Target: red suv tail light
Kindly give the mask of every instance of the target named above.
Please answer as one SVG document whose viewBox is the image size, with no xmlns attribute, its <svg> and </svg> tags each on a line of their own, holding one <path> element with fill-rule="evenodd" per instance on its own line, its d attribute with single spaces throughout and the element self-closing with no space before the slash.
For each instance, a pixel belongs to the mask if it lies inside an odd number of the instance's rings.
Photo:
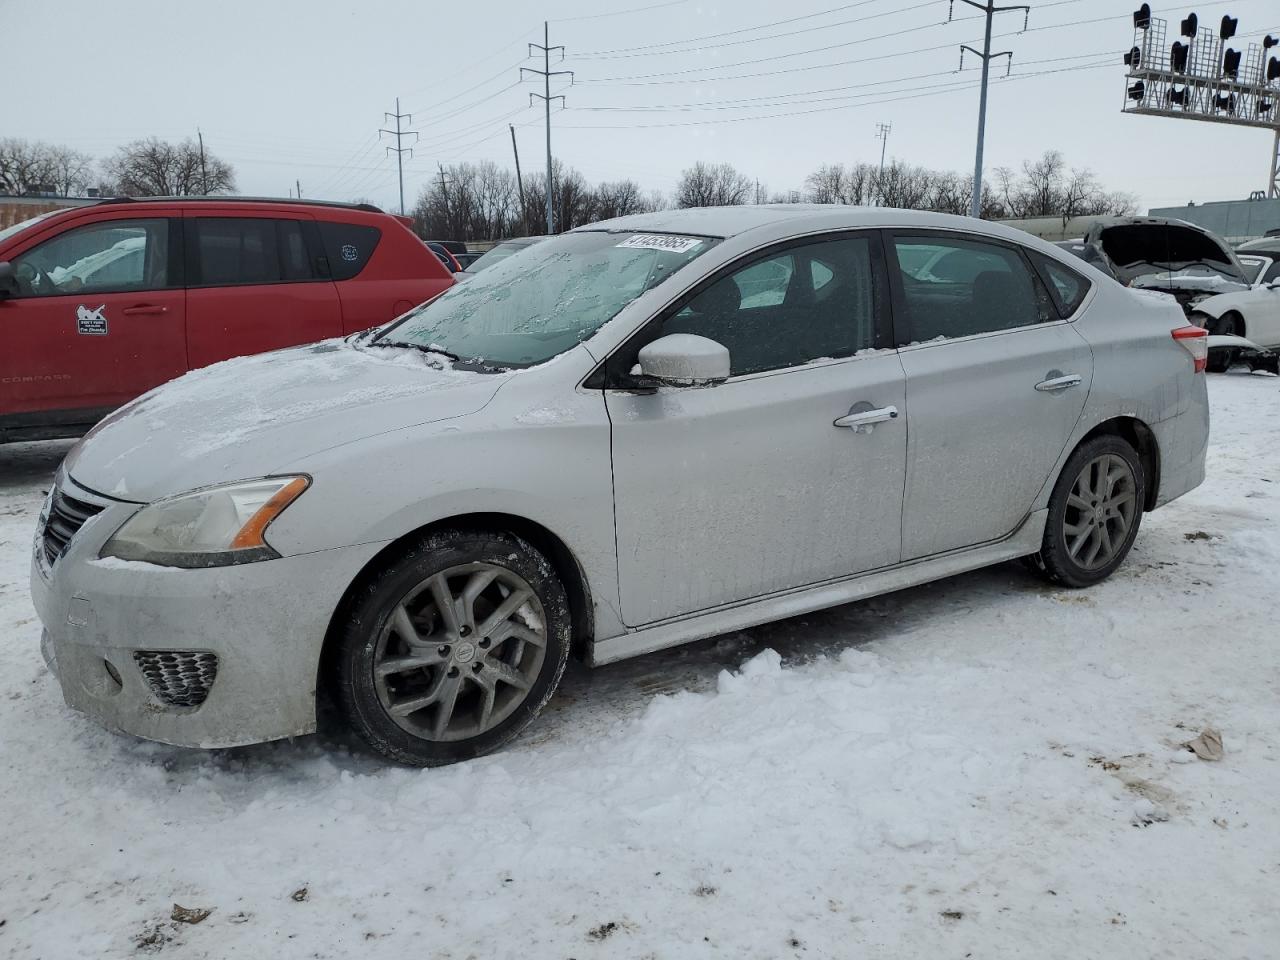
<svg viewBox="0 0 1280 960">
<path fill-rule="evenodd" d="M 1201 327 L 1189 325 L 1174 329 L 1171 333 L 1172 337 L 1186 349 L 1193 359 L 1195 373 L 1201 373 L 1205 371 L 1208 357 L 1208 331 Z"/>
</svg>

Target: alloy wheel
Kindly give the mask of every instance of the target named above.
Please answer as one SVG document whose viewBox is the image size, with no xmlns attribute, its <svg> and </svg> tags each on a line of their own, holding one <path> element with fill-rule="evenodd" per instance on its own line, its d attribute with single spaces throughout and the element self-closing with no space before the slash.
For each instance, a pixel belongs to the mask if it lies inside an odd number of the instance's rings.
<svg viewBox="0 0 1280 960">
<path fill-rule="evenodd" d="M 1136 493 L 1137 486 L 1132 467 L 1122 457 L 1108 453 L 1089 461 L 1079 473 L 1068 497 L 1063 523 L 1067 554 L 1073 562 L 1086 571 L 1094 571 L 1106 566 L 1124 549 L 1138 509 Z"/>
<path fill-rule="evenodd" d="M 527 581 L 510 570 L 494 564 L 475 562 L 447 568 L 412 587 L 393 609 L 378 638 L 373 664 L 375 690 L 385 712 L 398 726 L 417 737 L 432 741 L 457 741 L 483 734 L 505 721 L 525 699 L 543 666 L 547 645 L 547 620 L 537 594 Z"/>
</svg>

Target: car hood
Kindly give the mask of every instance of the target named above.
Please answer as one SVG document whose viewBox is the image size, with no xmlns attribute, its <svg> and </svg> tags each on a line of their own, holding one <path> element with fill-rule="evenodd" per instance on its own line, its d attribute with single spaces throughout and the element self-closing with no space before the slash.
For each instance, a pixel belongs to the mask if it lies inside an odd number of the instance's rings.
<svg viewBox="0 0 1280 960">
<path fill-rule="evenodd" d="M 147 502 L 207 485 L 273 474 L 303 457 L 371 435 L 471 414 L 486 405 L 509 375 L 458 371 L 432 356 L 409 348 L 368 348 L 341 339 L 213 364 L 159 387 L 108 416 L 71 451 L 63 468 L 82 486 L 124 500 Z"/>
</svg>

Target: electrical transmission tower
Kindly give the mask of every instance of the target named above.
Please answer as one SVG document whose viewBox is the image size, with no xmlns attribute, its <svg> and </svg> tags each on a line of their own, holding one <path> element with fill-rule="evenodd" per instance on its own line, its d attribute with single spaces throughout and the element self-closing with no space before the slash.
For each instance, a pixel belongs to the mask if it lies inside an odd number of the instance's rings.
<svg viewBox="0 0 1280 960">
<path fill-rule="evenodd" d="M 415 143 L 419 137 L 418 133 L 413 131 L 402 131 L 401 120 L 412 123 L 412 114 L 400 114 L 399 100 L 397 96 L 395 113 L 384 113 L 384 122 L 395 121 L 395 130 L 379 128 L 379 138 L 384 134 L 396 137 L 396 146 L 386 148 L 388 154 L 396 153 L 399 181 L 399 215 L 404 216 L 403 154 L 407 153 L 413 158 L 413 149 L 402 147 L 402 138 L 412 135 Z"/>
<path fill-rule="evenodd" d="M 530 93 L 530 105 L 535 99 L 543 99 L 545 107 L 546 141 L 546 224 L 548 236 L 554 233 L 553 195 L 553 179 L 550 112 L 552 100 L 566 101 L 563 96 L 552 97 L 550 93 L 550 81 L 552 76 L 569 75 L 571 84 L 573 79 L 573 71 L 550 71 L 550 55 L 552 51 L 559 51 L 563 62 L 565 48 L 561 46 L 549 46 L 549 24 L 544 20 L 544 43 L 540 45 L 529 42 L 529 56 L 536 50 L 541 51 L 544 56 L 544 68 L 540 70 L 524 67 L 520 68 L 522 80 L 525 72 L 544 78 L 544 94 Z"/>
<path fill-rule="evenodd" d="M 1011 68 L 1012 51 L 991 53 L 992 28 L 995 14 L 1020 10 L 1024 12 L 1024 32 L 1028 24 L 1030 7 L 1026 5 L 996 6 L 992 0 L 981 2 L 977 0 L 959 0 L 985 13 L 985 33 L 984 46 L 981 52 L 967 45 L 961 45 L 961 71 L 963 67 L 965 50 L 982 59 L 982 73 L 974 176 L 970 215 L 977 219 L 981 216 L 983 159 L 988 92 L 989 68 L 991 60 L 1007 56 Z M 953 15 L 955 0 L 951 0 L 951 12 Z"/>
</svg>

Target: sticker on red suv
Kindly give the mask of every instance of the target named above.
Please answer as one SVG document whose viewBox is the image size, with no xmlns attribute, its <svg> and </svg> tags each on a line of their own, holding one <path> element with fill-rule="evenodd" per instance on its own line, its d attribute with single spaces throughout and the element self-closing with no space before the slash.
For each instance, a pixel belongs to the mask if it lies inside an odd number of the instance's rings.
<svg viewBox="0 0 1280 960">
<path fill-rule="evenodd" d="M 107 335 L 108 331 L 107 319 L 104 314 L 105 303 L 94 310 L 82 305 L 77 306 L 77 332 L 82 335 Z"/>
</svg>

